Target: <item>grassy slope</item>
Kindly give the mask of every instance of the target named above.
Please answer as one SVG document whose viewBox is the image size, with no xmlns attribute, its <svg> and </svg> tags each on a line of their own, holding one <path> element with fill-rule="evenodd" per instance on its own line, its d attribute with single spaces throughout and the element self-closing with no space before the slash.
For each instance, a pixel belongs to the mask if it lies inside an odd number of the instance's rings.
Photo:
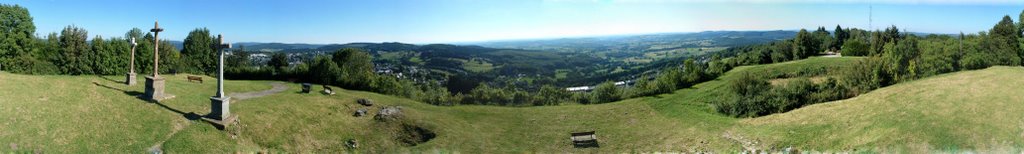
<svg viewBox="0 0 1024 154">
<path fill-rule="evenodd" d="M 836 65 L 852 62 L 857 58 L 816 58 L 796 62 L 735 68 L 719 79 L 668 94 L 597 105 L 577 105 L 519 108 L 484 106 L 440 107 L 373 93 L 343 90 L 336 95 L 298 94 L 298 86 L 292 84 L 289 91 L 262 98 L 235 101 L 231 111 L 241 116 L 242 133 L 236 140 L 204 123 L 186 120 L 182 115 L 155 104 L 149 104 L 125 94 L 117 88 L 141 92 L 142 85 L 125 88 L 113 81 L 91 76 L 31 76 L 0 73 L 0 114 L 2 126 L 0 133 L 0 151 L 11 151 L 10 143 L 19 144 L 19 148 L 56 152 L 142 151 L 162 141 L 165 150 L 175 152 L 215 152 L 268 150 L 306 153 L 345 150 L 342 142 L 353 137 L 361 142 L 359 151 L 376 152 L 400 151 L 521 152 L 615 152 L 642 151 L 740 150 L 744 147 L 797 147 L 803 149 L 836 150 L 870 149 L 877 147 L 912 150 L 957 148 L 966 149 L 991 149 L 1020 145 L 1024 136 L 1024 115 L 1015 114 L 1024 109 L 1013 104 L 1022 102 L 1023 91 L 1007 85 L 1024 85 L 1017 77 L 1024 76 L 1024 69 L 1017 67 L 996 67 L 984 70 L 955 73 L 887 87 L 852 99 L 815 105 L 785 113 L 752 119 L 737 119 L 716 114 L 708 103 L 724 93 L 725 81 L 742 71 L 785 70 Z M 394 140 L 396 134 L 392 125 L 376 122 L 369 117 L 351 117 L 351 113 L 360 107 L 353 103 L 356 98 L 371 98 L 381 105 L 402 105 L 409 123 L 433 130 L 439 137 L 418 146 L 406 147 Z M 170 108 L 186 112 L 207 113 L 208 95 L 215 90 L 211 83 L 201 85 L 185 82 L 181 76 L 169 80 L 169 92 L 179 97 L 163 103 Z M 568 132 L 597 130 L 602 148 L 573 149 L 568 141 Z M 227 83 L 228 91 L 250 91 L 269 88 L 264 81 L 239 81 Z M 39 102 L 45 94 L 56 95 Z M 371 113 L 376 113 L 379 107 L 371 107 Z M 169 136 L 176 127 L 181 130 Z M 53 89 L 40 91 L 32 89 Z"/>
<path fill-rule="evenodd" d="M 19 151 L 30 151 L 41 150 L 45 152 L 64 153 L 80 152 L 87 153 L 98 153 L 104 151 L 143 151 L 163 140 L 176 128 L 187 127 L 195 123 L 187 120 L 180 114 L 156 104 L 147 103 L 132 96 L 143 93 L 145 79 L 139 76 L 140 84 L 129 87 L 114 81 L 123 81 L 123 76 L 35 76 L 19 75 L 2 72 L 0 76 L 0 99 L 0 129 L 0 151 L 12 150 L 16 146 Z M 216 91 L 215 82 L 197 83 L 186 83 L 184 75 L 168 76 L 166 92 L 178 96 L 171 100 L 160 103 L 170 108 L 183 112 L 208 113 L 209 97 Z M 250 91 L 260 89 L 270 89 L 269 85 L 261 81 L 228 81 L 226 85 L 227 92 L 240 91 Z M 211 78 L 206 77 L 206 81 L 215 81 Z"/>
<path fill-rule="evenodd" d="M 1024 92 L 1019 85 L 1024 85 L 1024 67 L 992 67 L 984 70 L 961 72 L 933 77 L 880 89 L 851 99 L 809 106 L 786 113 L 751 119 L 741 120 L 742 126 L 735 129 L 749 132 L 753 136 L 763 139 L 766 145 L 799 145 L 812 149 L 855 149 L 882 150 L 889 149 L 914 151 L 972 149 L 988 151 L 993 150 L 1018 150 L 1009 147 L 1024 147 L 1024 105 Z M 886 149 L 868 148 L 881 147 Z"/>
</svg>

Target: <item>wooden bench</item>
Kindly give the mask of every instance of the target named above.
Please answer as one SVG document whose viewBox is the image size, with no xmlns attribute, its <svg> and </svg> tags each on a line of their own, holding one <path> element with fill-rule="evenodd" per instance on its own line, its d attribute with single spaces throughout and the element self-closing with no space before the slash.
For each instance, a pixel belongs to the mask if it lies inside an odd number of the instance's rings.
<svg viewBox="0 0 1024 154">
<path fill-rule="evenodd" d="M 321 86 L 324 88 L 324 93 L 328 95 L 332 95 L 336 93 L 333 90 L 333 89 L 326 85 Z"/>
<path fill-rule="evenodd" d="M 194 81 L 198 81 L 199 83 L 203 83 L 203 81 L 202 77 L 198 76 L 193 76 L 189 75 L 188 77 L 187 75 L 187 78 L 189 82 Z"/>
<path fill-rule="evenodd" d="M 311 89 L 311 84 L 309 83 L 303 83 L 301 84 L 302 86 L 302 93 L 310 93 Z"/>
<path fill-rule="evenodd" d="M 595 131 L 590 131 L 586 132 L 580 132 L 570 133 L 571 135 L 571 140 L 573 143 L 574 147 L 579 148 L 595 147 L 599 147 L 599 146 L 596 135 L 595 136 Z"/>
</svg>

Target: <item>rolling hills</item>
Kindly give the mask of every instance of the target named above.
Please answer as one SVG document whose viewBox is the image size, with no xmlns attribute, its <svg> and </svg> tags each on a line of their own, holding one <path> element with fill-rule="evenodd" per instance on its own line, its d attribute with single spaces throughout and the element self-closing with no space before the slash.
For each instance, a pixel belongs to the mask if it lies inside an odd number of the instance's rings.
<svg viewBox="0 0 1024 154">
<path fill-rule="evenodd" d="M 0 151 L 75 153 L 91 153 L 107 151 L 149 151 L 153 149 L 182 153 L 223 153 L 235 151 L 259 151 L 313 153 L 348 150 L 374 153 L 389 152 L 416 152 L 513 153 L 536 152 L 560 153 L 617 152 L 683 152 L 706 151 L 729 152 L 753 149 L 779 150 L 789 147 L 802 150 L 868 152 L 989 151 L 1019 152 L 1018 147 L 1024 146 L 1024 108 L 1018 104 L 1024 101 L 1024 91 L 1015 85 L 1024 85 L 1024 68 L 999 66 L 981 70 L 957 72 L 889 86 L 849 99 L 812 105 L 788 112 L 755 118 L 734 118 L 716 113 L 708 102 L 725 93 L 725 81 L 744 71 L 788 71 L 850 64 L 859 58 L 813 58 L 794 62 L 738 67 L 717 79 L 671 93 L 604 104 L 533 107 L 458 106 L 442 107 L 369 92 L 340 90 L 337 95 L 306 94 L 298 93 L 299 86 L 291 83 L 287 91 L 259 98 L 234 101 L 231 110 L 242 118 L 237 137 L 189 117 L 208 112 L 208 98 L 215 90 L 214 83 L 189 83 L 182 75 L 168 76 L 168 92 L 178 96 L 174 99 L 158 103 L 148 103 L 132 96 L 143 90 L 141 86 L 128 87 L 118 83 L 119 77 L 93 76 L 37 76 L 0 73 L 0 123 Z M 359 98 L 370 98 L 378 104 L 369 108 L 373 114 L 383 106 L 401 106 L 405 116 L 399 121 L 379 122 L 370 117 L 352 117 L 352 112 L 361 107 L 353 102 Z M 568 141 L 568 132 L 597 131 L 601 148 L 574 149 Z M 227 81 L 228 93 L 268 90 L 270 81 Z M 410 128 L 421 129 L 437 135 L 425 142 L 407 143 Z M 360 148 L 347 150 L 343 142 L 349 139 L 359 140 Z"/>
</svg>

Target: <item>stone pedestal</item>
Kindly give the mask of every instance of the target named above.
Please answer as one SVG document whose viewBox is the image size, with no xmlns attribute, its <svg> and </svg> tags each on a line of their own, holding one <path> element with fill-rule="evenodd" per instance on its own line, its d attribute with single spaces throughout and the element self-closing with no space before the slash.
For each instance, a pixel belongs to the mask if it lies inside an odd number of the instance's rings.
<svg viewBox="0 0 1024 154">
<path fill-rule="evenodd" d="M 146 75 L 146 80 L 145 95 L 146 99 L 154 101 L 159 101 L 169 99 L 174 97 L 174 95 L 164 93 L 165 83 L 165 79 L 159 77 L 147 76 Z"/>
<path fill-rule="evenodd" d="M 216 127 L 221 130 L 224 130 L 232 124 L 236 122 L 238 116 L 230 114 L 230 97 L 220 97 L 214 96 L 210 98 L 211 102 L 211 112 L 206 116 L 203 119 L 214 125 Z"/>
<path fill-rule="evenodd" d="M 136 74 L 134 73 L 127 73 L 126 81 L 125 81 L 127 85 L 131 86 L 136 84 L 137 83 L 136 80 Z"/>
<path fill-rule="evenodd" d="M 230 115 L 229 104 L 230 106 L 230 97 L 219 97 L 215 96 L 210 98 L 211 102 L 211 111 L 208 117 L 214 119 L 219 120 L 223 120 Z"/>
</svg>

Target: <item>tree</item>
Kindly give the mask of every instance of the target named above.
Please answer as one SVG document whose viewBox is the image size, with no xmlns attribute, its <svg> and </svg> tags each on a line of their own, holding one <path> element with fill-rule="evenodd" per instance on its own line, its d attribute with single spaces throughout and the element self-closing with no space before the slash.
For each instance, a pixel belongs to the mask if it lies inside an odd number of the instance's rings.
<svg viewBox="0 0 1024 154">
<path fill-rule="evenodd" d="M 324 84 L 336 84 L 332 82 L 338 80 L 341 76 L 341 71 L 335 63 L 325 56 L 316 56 L 310 66 L 310 70 L 309 72 L 314 82 L 318 82 Z"/>
<path fill-rule="evenodd" d="M 819 45 L 816 40 L 814 36 L 805 29 L 801 29 L 793 40 L 794 40 L 793 55 L 793 59 L 801 59 L 806 58 L 810 56 L 819 51 Z"/>
<path fill-rule="evenodd" d="M 937 38 L 922 40 L 919 45 L 921 53 L 918 61 L 921 72 L 921 77 L 929 76 L 955 71 L 958 58 L 956 47 L 957 42 L 949 37 L 945 38 Z"/>
<path fill-rule="evenodd" d="M 724 63 L 719 55 L 716 54 L 711 57 L 706 73 L 712 76 L 717 76 L 722 74 L 729 69 L 725 62 Z"/>
<path fill-rule="evenodd" d="M 817 44 L 818 47 L 814 49 L 812 54 L 820 52 L 826 50 L 831 50 L 832 44 L 834 40 L 831 35 L 825 28 L 826 27 L 819 27 L 814 33 L 814 44 Z"/>
<path fill-rule="evenodd" d="M 991 60 L 994 55 L 989 52 L 985 51 L 981 45 L 984 39 L 984 38 L 988 37 L 986 33 L 980 31 L 978 35 L 967 35 L 963 37 L 963 41 L 962 58 L 959 63 L 962 69 L 972 70 L 977 69 L 986 68 L 992 65 Z"/>
<path fill-rule="evenodd" d="M 104 47 L 108 54 L 105 65 L 105 68 L 113 69 L 106 73 L 121 74 L 128 72 L 128 66 L 130 55 L 131 57 L 130 50 L 131 46 L 129 40 L 117 37 L 114 37 L 107 41 L 107 43 Z"/>
<path fill-rule="evenodd" d="M 183 69 L 188 72 L 202 74 L 213 74 L 217 68 L 216 49 L 213 49 L 214 39 L 207 28 L 196 28 L 189 33 L 183 42 L 183 48 L 181 54 L 184 60 L 183 64 L 185 65 Z"/>
<path fill-rule="evenodd" d="M 231 55 L 226 56 L 225 59 L 227 67 L 238 68 L 244 68 L 252 66 L 252 63 L 250 57 L 250 53 L 245 51 L 245 46 L 243 45 L 238 45 L 240 46 L 229 54 Z"/>
<path fill-rule="evenodd" d="M 91 42 L 91 45 L 93 53 L 91 57 L 89 62 L 91 62 L 94 69 L 95 74 L 109 75 L 116 74 L 117 70 L 125 68 L 116 66 L 115 52 L 107 48 L 107 43 L 101 36 L 97 35 Z"/>
<path fill-rule="evenodd" d="M 600 84 L 591 92 L 592 98 L 591 103 L 605 103 L 617 101 L 621 99 L 621 90 L 610 81 L 607 81 L 601 84 Z"/>
<path fill-rule="evenodd" d="M 917 42 L 917 37 L 911 36 L 899 42 L 891 42 L 886 45 L 884 49 L 883 58 L 887 66 L 886 71 L 892 76 L 890 77 L 893 81 L 900 82 L 915 79 L 918 71 L 912 67 L 912 60 L 917 58 L 919 54 Z"/>
<path fill-rule="evenodd" d="M 286 69 L 289 65 L 288 59 L 288 55 L 286 53 L 280 52 L 276 52 L 271 55 L 270 61 L 269 59 L 268 64 L 273 69 L 278 70 L 282 70 Z"/>
<path fill-rule="evenodd" d="M 884 65 L 878 57 L 874 57 L 872 56 L 859 60 L 856 64 L 849 67 L 842 67 L 843 70 L 839 71 L 839 79 L 841 87 L 845 87 L 848 88 L 848 97 L 852 97 L 886 85 L 885 77 L 889 75 L 884 74 Z"/>
<path fill-rule="evenodd" d="M 1022 10 L 1020 15 L 1017 19 L 1017 37 L 1018 35 L 1017 42 L 1017 49 L 1018 47 L 1017 53 L 1020 57 L 1021 61 L 1021 66 L 1024 66 L 1024 10 Z"/>
<path fill-rule="evenodd" d="M 537 102 L 536 100 L 534 105 L 538 106 L 543 105 L 557 105 L 563 102 L 563 98 L 567 98 L 570 94 L 564 90 L 556 88 L 556 87 L 549 85 L 543 85 L 540 89 L 536 94 L 536 95 L 540 96 L 540 98 Z"/>
<path fill-rule="evenodd" d="M 984 38 L 982 46 L 990 52 L 996 55 L 992 57 L 994 61 L 992 64 L 997 65 L 1021 65 L 1020 45 L 1018 41 L 1021 37 L 1021 35 L 1017 27 L 1009 16 L 1004 16 L 1000 22 L 999 22 L 990 30 L 989 37 Z"/>
<path fill-rule="evenodd" d="M 66 27 L 63 29 L 59 38 L 59 45 L 61 50 L 61 54 L 59 62 L 56 66 L 60 67 L 63 73 L 72 75 L 93 74 L 92 63 L 89 58 L 91 52 L 90 46 L 86 43 L 88 32 L 84 29 L 72 25 Z"/>
<path fill-rule="evenodd" d="M 342 71 L 342 79 L 340 83 L 348 87 L 352 88 L 365 90 L 369 89 L 367 81 L 369 81 L 374 77 L 372 58 L 368 53 L 359 49 L 351 48 L 345 48 L 334 52 L 332 58 L 335 63 L 338 64 Z"/>
<path fill-rule="evenodd" d="M 765 114 L 769 112 L 767 104 L 764 103 L 766 99 L 763 94 L 767 92 L 771 89 L 771 84 L 766 79 L 761 78 L 759 74 L 755 74 L 748 72 L 743 72 L 736 78 L 735 78 L 729 82 L 729 89 L 733 92 L 732 95 L 731 100 L 721 101 L 716 105 L 718 111 L 735 116 L 746 117 L 750 117 Z"/>
<path fill-rule="evenodd" d="M 842 47 L 850 36 L 849 32 L 843 29 L 842 28 L 841 26 L 837 25 L 834 31 L 835 37 L 835 39 L 833 43 L 832 48 L 837 49 L 837 50 L 842 48 Z"/>
<path fill-rule="evenodd" d="M 1021 65 L 1024 65 L 1024 11 L 1022 11 L 1019 16 L 1018 21 L 1019 19 L 1017 26 L 1018 38 L 1017 43 L 1018 41 L 1018 53 L 1020 56 L 1021 61 Z"/>
<path fill-rule="evenodd" d="M 136 47 L 135 56 L 135 67 L 137 73 L 144 74 L 151 74 L 153 69 L 154 50 L 153 37 L 152 33 L 141 33 L 141 30 L 139 30 L 140 37 L 136 40 L 138 44 Z M 137 28 L 129 31 L 128 33 L 132 33 L 132 31 L 138 30 Z"/>
<path fill-rule="evenodd" d="M 61 74 L 61 69 L 53 64 L 59 60 L 60 60 L 61 52 L 60 54 L 59 38 L 57 33 L 51 32 L 46 38 L 35 41 L 34 45 L 33 53 L 29 55 L 23 55 L 16 57 L 17 64 L 13 65 L 4 65 L 7 70 L 18 73 L 33 74 Z M 12 67 L 6 67 L 7 66 L 14 66 Z"/>
<path fill-rule="evenodd" d="M 654 85 L 655 85 L 654 92 L 657 93 L 668 93 L 673 91 L 677 89 L 677 86 L 679 82 L 679 78 L 681 73 L 676 69 L 672 68 L 668 68 L 670 69 L 662 70 L 660 76 L 656 77 Z"/>
<path fill-rule="evenodd" d="M 872 33 L 872 37 L 870 38 L 871 46 L 871 51 L 870 55 L 881 55 L 884 49 L 885 45 L 891 42 L 896 42 L 900 40 L 902 36 L 896 26 L 887 27 L 884 32 L 876 31 Z"/>
<path fill-rule="evenodd" d="M 704 66 L 701 64 L 697 63 L 694 59 L 690 58 L 686 60 L 685 60 L 683 65 L 684 69 L 683 71 L 683 75 L 680 82 L 680 87 L 688 87 L 693 85 L 702 80 L 703 80 L 704 74 L 703 69 L 704 71 Z"/>
<path fill-rule="evenodd" d="M 176 73 L 181 70 L 183 64 L 182 63 L 180 52 L 171 42 L 166 40 L 161 40 L 163 41 L 159 41 L 160 66 L 159 68 L 161 73 Z"/>
<path fill-rule="evenodd" d="M 27 68 L 32 66 L 25 63 L 21 63 L 14 59 L 18 57 L 22 57 L 33 59 L 29 53 L 30 53 L 34 43 L 35 27 L 32 18 L 27 9 L 18 5 L 14 5 L 0 4 L 0 69 L 5 70 L 17 69 L 18 70 L 28 70 Z"/>
<path fill-rule="evenodd" d="M 862 41 L 858 39 L 852 39 L 844 42 L 844 43 L 841 47 L 841 54 L 844 56 L 866 56 L 869 54 L 868 49 L 869 51 L 869 46 Z"/>
</svg>

